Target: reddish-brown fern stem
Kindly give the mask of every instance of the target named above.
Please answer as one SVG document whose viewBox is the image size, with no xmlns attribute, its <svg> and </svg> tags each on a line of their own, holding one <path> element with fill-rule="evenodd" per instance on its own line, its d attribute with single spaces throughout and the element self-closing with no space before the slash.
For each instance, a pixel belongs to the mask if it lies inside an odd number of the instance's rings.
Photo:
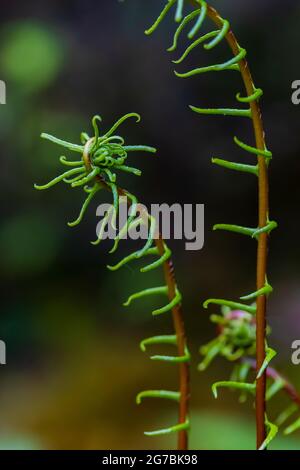
<svg viewBox="0 0 300 470">
<path fill-rule="evenodd" d="M 179 389 L 180 393 L 179 412 L 179 424 L 185 423 L 189 418 L 190 380 L 189 369 L 189 362 L 179 363 Z M 177 346 L 178 356 L 185 356 L 187 343 L 183 315 L 181 304 L 177 304 L 172 310 L 172 315 L 174 327 L 177 339 Z M 168 288 L 168 297 L 171 302 L 176 297 L 176 282 L 173 263 L 171 258 L 164 263 L 164 275 L 166 284 Z M 177 446 L 178 450 L 188 450 L 188 430 L 183 430 L 178 433 L 178 441 Z M 92 170 L 89 152 L 90 145 L 87 143 L 83 155 L 83 159 L 86 166 L 89 171 Z M 155 238 L 155 243 L 161 256 L 165 253 L 164 242 L 160 234 L 156 240 Z M 112 191 L 110 187 L 99 174 L 96 178 L 100 186 L 105 187 L 108 191 Z M 120 195 L 126 197 L 126 192 L 123 188 L 118 188 L 119 197 Z M 131 204 L 129 200 L 127 204 Z"/>
<path fill-rule="evenodd" d="M 179 389 L 180 393 L 179 414 L 179 423 L 185 423 L 188 418 L 190 391 L 189 362 L 179 363 Z M 173 308 L 172 313 L 174 327 L 177 338 L 178 356 L 185 356 L 186 346 L 186 336 L 182 309 L 180 304 Z M 175 297 L 176 281 L 172 259 L 170 259 L 164 263 L 164 274 L 166 283 L 168 287 L 168 294 L 170 302 Z M 186 429 L 178 433 L 178 450 L 188 450 L 188 433 Z M 164 254 L 164 245 L 163 240 L 160 236 L 155 242 L 161 256 Z"/>
<path fill-rule="evenodd" d="M 267 226 L 269 207 L 269 195 L 268 172 L 266 161 L 263 156 L 258 156 L 259 177 L 258 178 L 258 226 L 261 228 Z M 257 380 L 256 391 L 256 424 L 257 448 L 260 448 L 266 437 L 265 417 L 266 409 L 266 372 Z M 257 371 L 259 371 L 264 361 L 265 357 L 266 323 L 266 296 L 262 295 L 257 298 L 257 314 L 256 322 L 257 326 L 256 335 L 256 357 Z M 263 288 L 266 280 L 267 268 L 268 233 L 261 233 L 258 239 L 256 284 L 257 290 Z M 257 100 L 250 103 L 251 108 L 254 133 L 257 148 L 261 150 L 265 150 L 265 137 L 260 107 Z M 243 80 L 247 95 L 250 96 L 255 92 L 255 88 L 250 70 L 247 61 L 244 59 L 239 62 L 241 75 Z M 240 50 L 238 42 L 231 29 L 226 36 L 226 40 L 234 55 L 238 55 Z M 223 24 L 220 16 L 216 10 L 208 5 L 207 15 L 219 28 Z M 200 6 L 193 0 L 190 2 L 195 6 Z"/>
</svg>

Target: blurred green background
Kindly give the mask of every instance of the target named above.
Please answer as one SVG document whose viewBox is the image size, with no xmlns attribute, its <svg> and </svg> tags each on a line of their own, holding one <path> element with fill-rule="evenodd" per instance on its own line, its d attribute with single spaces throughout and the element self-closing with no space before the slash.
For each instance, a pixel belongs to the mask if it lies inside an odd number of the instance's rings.
<svg viewBox="0 0 300 470">
<path fill-rule="evenodd" d="M 80 207 L 83 195 L 61 185 L 47 192 L 36 192 L 32 183 L 43 183 L 58 174 L 60 149 L 40 139 L 42 130 L 77 143 L 82 130 L 90 131 L 90 117 L 100 113 L 107 128 L 123 113 L 134 111 L 143 114 L 142 124 L 127 123 L 122 130 L 129 143 L 144 143 L 158 147 L 158 156 L 134 155 L 131 163 L 144 171 L 142 177 L 124 176 L 121 183 L 148 204 L 157 202 L 204 203 L 206 207 L 205 248 L 199 252 L 185 252 L 184 242 L 171 242 L 179 286 L 184 296 L 184 309 L 191 350 L 193 354 L 191 448 L 196 449 L 250 449 L 256 446 L 252 404 L 239 405 L 236 394 L 224 391 L 218 401 L 213 399 L 210 388 L 213 381 L 227 379 L 230 368 L 219 358 L 206 373 L 197 373 L 198 347 L 216 334 L 201 303 L 209 296 L 235 298 L 255 289 L 255 244 L 243 237 L 211 232 L 211 224 L 223 221 L 255 226 L 257 210 L 255 179 L 211 167 L 210 158 L 214 156 L 234 160 L 239 158 L 239 152 L 232 142 L 233 135 L 243 135 L 250 143 L 251 131 L 247 124 L 236 118 L 204 118 L 190 112 L 187 106 L 232 106 L 235 93 L 242 90 L 239 77 L 230 74 L 203 76 L 186 81 L 175 78 L 166 49 L 170 44 L 173 25 L 171 16 L 151 39 L 142 33 L 160 11 L 163 1 L 118 0 L 28 1 L 15 0 L 1 5 L 0 78 L 7 83 L 7 104 L 0 107 L 1 169 L 1 284 L 2 290 L 0 337 L 7 343 L 7 365 L 0 368 L 0 447 L 4 449 L 156 449 L 174 447 L 176 437 L 146 438 L 143 431 L 177 422 L 174 404 L 150 400 L 138 409 L 134 400 L 137 391 L 149 388 L 176 388 L 177 370 L 171 366 L 151 362 L 138 348 L 140 339 L 155 334 L 169 333 L 172 327 L 169 316 L 153 319 L 150 313 L 152 305 L 139 303 L 126 311 L 121 304 L 134 290 L 156 284 L 160 273 L 144 275 L 130 267 L 116 273 L 107 272 L 106 265 L 128 251 L 123 247 L 115 257 L 108 255 L 109 243 L 96 248 L 88 243 L 95 238 L 95 206 L 77 229 L 68 229 L 66 222 L 73 219 Z M 272 327 L 272 345 L 280 351 L 274 363 L 300 386 L 299 369 L 291 364 L 291 342 L 300 338 L 299 241 L 299 109 L 291 103 L 291 82 L 299 78 L 298 54 L 300 10 L 298 2 L 269 0 L 257 1 L 211 1 L 232 24 L 242 46 L 246 46 L 256 84 L 264 89 L 263 109 L 268 145 L 274 153 L 271 169 L 271 217 L 279 222 L 279 229 L 272 235 L 269 274 L 275 291 L 269 302 L 269 321 Z M 225 55 L 221 46 L 218 51 L 193 56 L 190 65 L 212 63 Z M 271 448 L 300 449 L 300 432 L 289 438 L 279 437 Z M 271 417 L 285 405 L 281 398 L 273 403 Z"/>
</svg>

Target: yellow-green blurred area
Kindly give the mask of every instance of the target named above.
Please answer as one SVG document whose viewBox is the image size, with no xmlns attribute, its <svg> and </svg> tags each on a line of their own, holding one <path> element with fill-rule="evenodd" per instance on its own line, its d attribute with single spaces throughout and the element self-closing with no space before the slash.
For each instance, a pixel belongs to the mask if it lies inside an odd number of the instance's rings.
<svg viewBox="0 0 300 470">
<path fill-rule="evenodd" d="M 207 297 L 236 298 L 255 289 L 255 243 L 236 235 L 211 232 L 212 223 L 225 222 L 255 227 L 257 210 L 256 181 L 251 176 L 234 174 L 211 166 L 210 159 L 214 156 L 234 161 L 242 157 L 231 140 L 236 133 L 250 143 L 252 138 L 249 124 L 240 119 L 201 117 L 190 112 L 187 105 L 224 107 L 234 105 L 234 96 L 242 87 L 239 77 L 230 73 L 200 76 L 190 80 L 178 80 L 173 74 L 174 67 L 167 52 L 174 26 L 171 16 L 153 37 L 147 38 L 143 33 L 160 10 L 163 1 L 118 0 L 28 1 L 15 0 L 1 4 L 0 77 L 7 85 L 7 104 L 0 107 L 1 169 L 1 302 L 0 337 L 7 345 L 7 365 L 0 367 L 0 449 L 147 449 L 174 448 L 176 437 L 148 438 L 142 432 L 177 423 L 176 405 L 161 400 L 148 400 L 138 407 L 135 403 L 135 394 L 144 389 L 177 389 L 177 367 L 151 361 L 139 348 L 139 341 L 151 335 L 172 333 L 171 315 L 151 318 L 151 308 L 161 306 L 161 298 L 146 302 L 140 301 L 127 310 L 121 306 L 130 293 L 162 283 L 161 273 L 142 274 L 132 265 L 112 274 L 105 266 L 116 261 L 136 245 L 123 243 L 117 255 L 107 255 L 111 245 L 107 240 L 97 248 L 88 243 L 95 238 L 97 204 L 110 199 L 100 195 L 79 227 L 71 229 L 66 224 L 78 214 L 83 194 L 62 184 L 48 191 L 36 192 L 32 184 L 46 182 L 61 171 L 59 160 L 61 149 L 40 139 L 41 132 L 47 132 L 79 144 L 80 131 L 91 132 L 90 118 L 97 113 L 103 117 L 102 132 L 125 112 L 140 112 L 143 118 L 142 124 L 126 123 L 120 131 L 129 144 L 147 144 L 157 147 L 159 156 L 135 153 L 130 162 L 144 172 L 140 178 L 130 175 L 121 178 L 121 184 L 145 203 L 205 203 L 205 248 L 198 252 L 185 251 L 184 242 L 171 242 L 192 355 L 191 448 L 196 449 L 250 449 L 255 447 L 254 403 L 239 404 L 237 394 L 226 390 L 220 392 L 218 400 L 212 397 L 211 383 L 229 378 L 231 367 L 218 358 L 205 374 L 197 372 L 199 346 L 215 336 L 215 328 L 209 321 L 209 313 L 200 306 Z M 246 46 L 256 84 L 265 90 L 263 107 L 268 146 L 275 154 L 271 164 L 271 218 L 278 221 L 280 227 L 272 236 L 269 261 L 269 279 L 275 290 L 269 301 L 270 344 L 279 351 L 273 364 L 300 388 L 299 367 L 291 365 L 291 343 L 300 337 L 299 167 L 299 109 L 291 103 L 291 82 L 299 78 L 298 55 L 300 10 L 297 2 L 264 1 L 211 1 L 231 22 L 242 46 Z M 218 50 L 196 54 L 181 69 L 213 63 L 229 54 L 222 45 Z M 300 432 L 287 439 L 280 434 L 271 448 L 300 449 Z M 287 402 L 283 394 L 270 404 L 269 419 L 274 418 Z"/>
</svg>

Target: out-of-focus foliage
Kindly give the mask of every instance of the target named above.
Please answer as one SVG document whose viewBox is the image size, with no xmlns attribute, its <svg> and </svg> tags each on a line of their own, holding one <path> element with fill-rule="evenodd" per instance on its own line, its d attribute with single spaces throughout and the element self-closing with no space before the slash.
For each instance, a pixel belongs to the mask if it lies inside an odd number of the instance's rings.
<svg viewBox="0 0 300 470">
<path fill-rule="evenodd" d="M 3 44 L 0 59 L 2 74 L 5 74 L 6 80 L 23 91 L 28 92 L 37 91 L 47 87 L 57 76 L 61 68 L 63 59 L 63 49 L 62 45 L 54 31 L 49 30 L 47 25 L 32 21 L 25 22 L 19 21 L 8 25 L 3 29 L 2 40 Z"/>
<path fill-rule="evenodd" d="M 2 249 L 2 266 L 8 276 L 30 276 L 34 273 L 40 272 L 49 269 L 59 252 L 60 241 L 57 233 L 47 216 L 41 213 L 23 213 L 6 220 L 0 229 L 0 242 Z"/>
</svg>

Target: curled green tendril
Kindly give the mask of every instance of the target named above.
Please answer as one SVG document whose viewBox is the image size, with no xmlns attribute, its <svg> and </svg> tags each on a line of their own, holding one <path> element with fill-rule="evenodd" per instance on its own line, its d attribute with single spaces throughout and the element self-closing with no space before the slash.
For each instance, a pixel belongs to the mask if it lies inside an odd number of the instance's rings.
<svg viewBox="0 0 300 470">
<path fill-rule="evenodd" d="M 134 300 L 153 295 L 161 294 L 168 295 L 168 288 L 167 286 L 163 286 L 161 287 L 149 288 L 137 293 L 131 295 L 128 299 L 123 305 L 127 307 L 131 304 Z M 181 295 L 177 288 L 176 293 L 174 299 L 173 299 L 165 306 L 161 308 L 157 309 L 152 312 L 152 315 L 156 316 L 167 312 L 171 310 L 177 305 L 181 302 Z"/>
<path fill-rule="evenodd" d="M 85 145 L 89 139 L 90 138 L 88 134 L 85 132 L 81 132 L 80 136 L 80 140 L 83 145 Z"/>
<path fill-rule="evenodd" d="M 227 224 L 215 224 L 213 227 L 213 231 L 220 230 L 228 231 L 245 235 L 252 237 L 255 232 L 256 229 L 245 227 L 237 225 Z"/>
<path fill-rule="evenodd" d="M 97 168 L 93 168 L 93 169 L 89 174 L 85 176 L 81 179 L 77 181 L 74 181 L 71 185 L 73 188 L 86 185 L 87 184 L 95 178 L 100 172 L 101 171 L 100 168 L 96 167 Z"/>
<path fill-rule="evenodd" d="M 72 183 L 78 181 L 84 177 L 85 173 L 86 172 L 84 172 L 80 174 L 75 176 L 75 177 L 68 178 L 64 178 L 63 181 L 64 182 L 68 184 L 71 184 L 72 187 Z"/>
<path fill-rule="evenodd" d="M 72 222 L 68 222 L 68 226 L 73 227 L 79 225 L 83 218 L 87 209 L 89 204 L 95 195 L 101 188 L 97 185 L 95 185 L 93 189 L 88 195 L 83 204 L 79 214 L 78 218 Z"/>
<path fill-rule="evenodd" d="M 144 432 L 145 435 L 148 436 L 159 436 L 174 433 L 178 433 L 185 430 L 188 430 L 190 426 L 190 423 L 188 419 L 183 423 L 177 424 L 175 425 L 164 429 L 153 431 Z"/>
<path fill-rule="evenodd" d="M 143 224 L 143 220 L 140 216 L 134 220 L 130 221 L 130 223 L 128 223 L 129 218 L 128 217 L 127 222 L 125 225 L 119 232 L 114 241 L 114 244 L 112 248 L 109 252 L 110 254 L 114 253 L 117 249 L 120 241 L 122 238 L 126 237 L 129 232 L 134 229 Z M 137 258 L 138 252 L 135 252 L 135 258 Z"/>
<path fill-rule="evenodd" d="M 146 243 L 142 249 L 137 253 L 137 258 L 140 258 L 144 256 L 144 255 L 148 250 L 152 246 L 153 242 L 156 232 L 156 221 L 154 217 L 153 216 L 149 216 L 150 223 L 150 227 L 149 232 L 148 239 Z"/>
<path fill-rule="evenodd" d="M 176 22 L 180 22 L 182 19 L 183 14 L 184 0 L 177 0 L 177 6 L 176 10 L 175 19 Z"/>
<path fill-rule="evenodd" d="M 267 346 L 266 347 L 266 353 L 265 358 L 261 367 L 257 375 L 256 379 L 258 380 L 263 375 L 269 364 L 272 360 L 277 354 L 277 352 L 273 349 Z"/>
<path fill-rule="evenodd" d="M 81 145 L 79 145 L 73 144 L 55 137 L 49 134 L 43 133 L 41 135 L 41 139 L 42 138 L 56 144 L 66 148 L 72 151 L 77 152 L 82 154 L 84 149 L 85 148 Z"/>
<path fill-rule="evenodd" d="M 272 233 L 270 232 L 276 228 L 277 228 L 278 224 L 274 221 L 270 221 L 265 227 L 259 228 L 252 228 L 229 224 L 216 224 L 212 227 L 214 231 L 218 230 L 222 230 L 237 233 L 244 235 L 249 236 L 252 238 L 257 238 L 260 234 L 265 233 Z"/>
<path fill-rule="evenodd" d="M 156 153 L 157 151 L 158 150 L 154 148 L 149 146 L 141 145 L 132 145 L 128 146 L 128 145 L 123 147 L 126 152 L 139 152 L 144 151 L 142 152 Z"/>
<path fill-rule="evenodd" d="M 60 163 L 62 163 L 64 165 L 72 167 L 82 166 L 82 160 L 76 161 L 68 161 L 65 156 L 61 156 L 59 159 Z"/>
<path fill-rule="evenodd" d="M 129 216 L 126 222 L 124 227 L 120 230 L 114 241 L 114 244 L 112 248 L 109 253 L 111 254 L 115 252 L 117 249 L 120 241 L 127 233 L 133 226 L 136 226 L 141 223 L 141 219 L 135 220 L 137 209 L 138 202 L 136 197 L 132 194 L 126 191 L 125 195 L 130 201 L 130 207 Z"/>
<path fill-rule="evenodd" d="M 171 250 L 166 246 L 168 245 L 164 244 L 164 253 L 159 259 L 148 265 L 142 268 L 141 267 L 141 272 L 148 272 L 158 267 L 163 265 L 171 256 Z M 158 254 L 158 251 L 156 248 L 157 253 L 154 254 Z M 151 252 L 148 254 L 152 254 Z M 148 252 L 150 251 L 149 249 Z"/>
<path fill-rule="evenodd" d="M 207 44 L 204 45 L 204 48 L 208 50 L 212 49 L 213 48 L 219 44 L 227 34 L 230 28 L 230 23 L 226 20 L 222 20 L 223 22 L 221 30 L 220 30 L 218 35 L 211 41 Z"/>
<path fill-rule="evenodd" d="M 174 363 L 176 364 L 181 363 L 186 363 L 190 361 L 191 357 L 191 356 L 187 347 L 186 345 L 185 347 L 185 351 L 184 355 L 180 356 L 160 355 L 154 355 L 150 357 L 151 360 L 158 361 Z"/>
<path fill-rule="evenodd" d="M 177 47 L 178 41 L 179 36 L 180 34 L 188 23 L 193 20 L 196 16 L 198 16 L 201 10 L 199 9 L 192 12 L 183 19 L 176 31 L 173 38 L 173 42 L 172 45 L 166 50 L 169 52 L 175 51 Z"/>
<path fill-rule="evenodd" d="M 124 172 L 133 174 L 137 176 L 141 176 L 142 173 L 141 170 L 131 167 L 124 165 L 117 165 L 116 168 Z"/>
<path fill-rule="evenodd" d="M 242 172 L 253 174 L 257 176 L 258 176 L 258 165 L 252 165 L 242 164 L 216 158 L 212 158 L 212 163 L 213 163 L 224 168 Z"/>
<path fill-rule="evenodd" d="M 259 88 L 257 90 L 256 88 L 254 92 L 252 95 L 245 97 L 241 97 L 240 93 L 239 92 L 236 96 L 236 98 L 239 102 L 246 103 L 250 103 L 259 100 L 260 98 L 263 94 L 263 90 Z"/>
<path fill-rule="evenodd" d="M 35 184 L 34 187 L 35 189 L 39 190 L 43 190 L 48 189 L 53 186 L 57 184 L 65 179 L 69 178 L 69 177 L 77 174 L 82 172 L 84 170 L 82 166 L 81 168 L 76 168 L 67 171 L 55 178 L 48 183 L 44 185 L 39 185 Z"/>
<path fill-rule="evenodd" d="M 258 236 L 263 233 L 268 233 L 268 235 L 272 231 L 278 227 L 278 226 L 277 222 L 273 221 L 269 221 L 265 227 L 259 228 L 255 230 L 252 236 L 254 238 Z"/>
<path fill-rule="evenodd" d="M 255 299 L 260 296 L 262 295 L 266 295 L 267 296 L 273 292 L 273 289 L 271 285 L 266 282 L 265 286 L 262 288 L 250 294 L 243 296 L 240 297 L 240 300 L 250 300 Z"/>
<path fill-rule="evenodd" d="M 129 307 L 133 300 L 139 299 L 148 296 L 160 294 L 164 294 L 166 295 L 168 294 L 168 290 L 166 286 L 162 286 L 162 287 L 149 288 L 137 293 L 131 295 L 128 299 L 123 305 L 127 307 L 128 305 Z"/>
<path fill-rule="evenodd" d="M 98 235 L 97 240 L 91 242 L 92 245 L 96 246 L 100 244 L 102 242 L 103 238 L 104 232 L 109 223 L 113 224 L 114 219 L 115 221 L 115 216 L 114 212 L 115 212 L 114 206 L 111 206 L 106 212 L 101 222 L 101 226 Z"/>
<path fill-rule="evenodd" d="M 190 39 L 192 39 L 199 30 L 201 27 L 206 17 L 207 13 L 207 4 L 205 1 L 201 1 L 201 12 L 197 21 L 191 31 L 189 32 L 188 37 Z"/>
<path fill-rule="evenodd" d="M 135 252 L 125 257 L 121 260 L 115 265 L 108 265 L 107 268 L 112 271 L 116 271 L 125 265 L 137 259 L 137 253 L 139 252 Z M 157 248 L 152 248 L 144 255 L 153 255 L 158 254 L 158 252 Z M 143 267 L 141 270 L 142 271 Z"/>
<path fill-rule="evenodd" d="M 149 29 L 145 30 L 145 34 L 147 35 L 151 35 L 158 27 L 165 17 L 169 11 L 176 2 L 178 0 L 169 0 L 160 14 L 153 24 Z"/>
<path fill-rule="evenodd" d="M 96 148 L 97 148 L 99 136 L 100 135 L 99 130 L 99 128 L 97 122 L 102 122 L 102 120 L 101 116 L 97 115 L 95 115 L 92 119 L 92 125 L 94 132 L 94 142 L 92 147 L 92 151 Z"/>
<path fill-rule="evenodd" d="M 214 383 L 212 386 L 212 391 L 215 398 L 218 398 L 218 389 L 221 388 L 227 388 L 236 389 L 244 391 L 251 393 L 255 393 L 256 385 L 254 384 L 249 383 L 245 383 L 229 381 L 221 381 Z"/>
<path fill-rule="evenodd" d="M 272 152 L 271 152 L 268 150 L 262 150 L 248 145 L 239 140 L 237 137 L 234 137 L 234 141 L 239 147 L 248 152 L 254 154 L 258 156 L 262 156 L 268 159 L 272 158 Z"/>
<path fill-rule="evenodd" d="M 116 228 L 116 219 L 119 209 L 119 197 L 117 185 L 115 183 L 116 179 L 116 175 L 112 174 L 110 170 L 106 168 L 104 171 L 108 178 L 108 186 L 110 187 L 113 197 L 113 205 L 114 209 L 113 213 L 112 226 Z"/>
<path fill-rule="evenodd" d="M 204 35 L 193 42 L 193 43 L 189 45 L 180 57 L 179 59 L 171 61 L 174 62 L 172 63 L 178 64 L 182 63 L 191 52 L 199 45 L 205 41 L 205 40 L 215 36 L 218 32 L 219 31 L 213 31 Z M 223 65 L 221 64 L 219 64 L 219 67 Z"/>
<path fill-rule="evenodd" d="M 175 70 L 174 72 L 177 77 L 182 78 L 189 78 L 200 74 L 214 72 L 218 72 L 228 70 L 239 71 L 239 66 L 236 64 L 226 66 L 223 64 L 217 64 L 215 65 L 214 65 L 203 67 L 193 69 L 187 72 L 181 73 L 180 73 Z"/>
<path fill-rule="evenodd" d="M 161 266 L 171 257 L 171 251 L 165 244 L 164 246 L 165 250 L 163 255 L 158 259 L 152 263 L 140 269 L 142 273 L 148 272 Z M 139 250 L 123 258 L 120 262 L 113 266 L 107 266 L 111 271 L 115 271 L 119 269 L 128 263 L 137 259 L 138 258 Z M 143 255 L 146 256 L 159 255 L 159 251 L 157 247 L 152 247 L 147 250 Z"/>
<path fill-rule="evenodd" d="M 143 352 L 146 352 L 146 347 L 150 345 L 159 344 L 167 344 L 176 345 L 177 343 L 177 339 L 176 335 L 163 335 L 161 336 L 156 336 L 145 339 L 140 343 L 140 347 Z"/>
<path fill-rule="evenodd" d="M 172 400 L 178 402 L 179 402 L 180 398 L 180 392 L 169 391 L 163 390 L 149 390 L 141 392 L 137 395 L 136 400 L 137 404 L 141 404 L 142 400 L 145 398 L 156 398 Z"/>
<path fill-rule="evenodd" d="M 177 287 L 176 286 L 175 296 L 167 305 L 159 309 L 154 310 L 152 313 L 154 316 L 166 313 L 170 311 L 174 308 L 181 303 L 182 297 Z"/>
<path fill-rule="evenodd" d="M 195 112 L 199 114 L 208 115 L 213 115 L 234 116 L 245 117 L 252 118 L 251 109 L 244 110 L 240 109 L 222 108 L 212 109 L 200 108 L 190 105 L 190 109 Z"/>
<path fill-rule="evenodd" d="M 265 424 L 268 431 L 268 434 L 265 440 L 261 446 L 260 446 L 259 450 L 265 450 L 272 440 L 274 439 L 278 432 L 278 427 L 274 424 L 269 421 L 266 415 L 265 418 Z"/>
<path fill-rule="evenodd" d="M 136 122 L 140 122 L 141 121 L 141 117 L 139 114 L 135 113 L 128 113 L 120 118 L 110 129 L 108 132 L 106 132 L 103 138 L 106 139 L 112 135 L 120 126 L 120 125 L 128 119 L 131 118 L 136 118 Z"/>
</svg>

